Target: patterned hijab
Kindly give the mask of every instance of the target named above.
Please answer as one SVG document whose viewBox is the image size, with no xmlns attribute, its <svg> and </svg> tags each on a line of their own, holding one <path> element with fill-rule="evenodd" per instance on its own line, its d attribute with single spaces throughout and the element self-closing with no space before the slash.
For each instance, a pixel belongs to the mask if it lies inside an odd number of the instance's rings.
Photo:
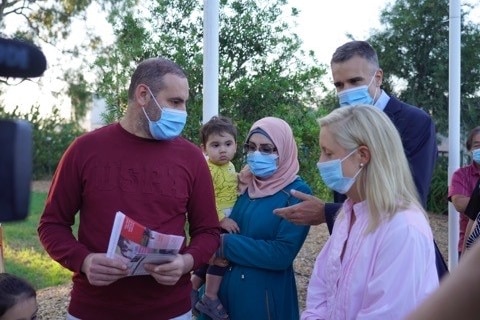
<svg viewBox="0 0 480 320">
<path fill-rule="evenodd" d="M 296 179 L 299 168 L 297 146 L 290 126 L 283 119 L 272 117 L 265 117 L 254 123 L 251 128 L 248 135 L 247 142 L 255 129 L 259 128 L 265 132 L 272 141 L 276 148 L 278 153 L 278 167 L 276 172 L 271 176 L 262 180 L 254 176 L 247 165 L 241 170 L 239 176 L 239 190 L 241 195 L 247 190 L 250 198 L 260 198 L 272 195 L 281 190 Z"/>
</svg>

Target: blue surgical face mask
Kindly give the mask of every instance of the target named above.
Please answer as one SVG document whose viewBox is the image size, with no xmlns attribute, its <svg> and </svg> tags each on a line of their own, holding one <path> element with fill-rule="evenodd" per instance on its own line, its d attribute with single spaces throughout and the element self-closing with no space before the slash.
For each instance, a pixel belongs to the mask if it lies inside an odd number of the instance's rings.
<svg viewBox="0 0 480 320">
<path fill-rule="evenodd" d="M 261 178 L 265 178 L 269 177 L 274 174 L 277 170 L 277 161 L 278 155 L 274 154 L 263 154 L 258 151 L 253 152 L 249 152 L 247 155 L 247 163 L 252 173 L 257 177 Z"/>
<path fill-rule="evenodd" d="M 372 82 L 375 76 L 375 74 L 370 81 L 369 85 L 363 85 L 356 87 L 348 89 L 342 91 L 337 94 L 338 95 L 340 107 L 346 106 L 365 105 L 374 105 L 374 98 L 371 97 L 368 89 Z M 375 91 L 375 97 L 377 92 Z"/>
<path fill-rule="evenodd" d="M 329 161 L 322 162 L 318 162 L 317 165 L 320 175 L 323 181 L 327 187 L 341 194 L 347 193 L 355 182 L 356 178 L 361 171 L 362 167 L 359 170 L 354 177 L 344 177 L 342 167 L 342 162 L 354 153 L 357 150 L 355 149 L 342 159 L 337 159 Z"/>
<path fill-rule="evenodd" d="M 480 148 L 478 149 L 476 149 L 472 150 L 472 158 L 475 163 L 480 164 Z"/>
<path fill-rule="evenodd" d="M 156 99 L 148 87 L 147 88 L 155 103 L 161 111 L 161 117 L 156 121 L 152 121 L 148 116 L 143 107 L 142 109 L 149 123 L 149 129 L 151 134 L 154 139 L 161 140 L 169 140 L 178 137 L 181 133 L 186 123 L 187 115 L 186 111 L 180 110 L 164 107 L 162 108 L 158 103 Z"/>
</svg>

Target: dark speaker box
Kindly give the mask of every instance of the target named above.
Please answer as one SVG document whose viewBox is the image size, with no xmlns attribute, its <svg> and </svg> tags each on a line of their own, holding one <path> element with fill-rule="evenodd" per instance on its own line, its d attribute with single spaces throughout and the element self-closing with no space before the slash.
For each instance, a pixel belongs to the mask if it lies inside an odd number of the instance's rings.
<svg viewBox="0 0 480 320">
<path fill-rule="evenodd" d="M 22 120 L 12 120 L 0 119 L 0 222 L 13 221 L 25 219 L 28 215 L 30 200 L 30 191 L 32 175 L 32 127 L 29 122 Z"/>
</svg>

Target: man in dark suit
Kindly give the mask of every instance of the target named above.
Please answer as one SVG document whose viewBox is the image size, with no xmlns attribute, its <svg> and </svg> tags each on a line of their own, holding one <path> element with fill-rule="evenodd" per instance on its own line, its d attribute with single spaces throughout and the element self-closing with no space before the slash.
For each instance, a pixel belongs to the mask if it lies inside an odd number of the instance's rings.
<svg viewBox="0 0 480 320">
<path fill-rule="evenodd" d="M 337 48 L 331 59 L 331 71 L 341 107 L 347 105 L 370 104 L 384 111 L 389 117 L 399 131 L 421 203 L 426 207 L 428 194 L 437 156 L 437 148 L 434 124 L 431 117 L 423 110 L 400 101 L 388 95 L 381 88 L 383 77 L 383 71 L 379 66 L 377 54 L 371 45 L 364 41 L 350 41 Z M 334 193 L 334 203 L 327 203 L 313 196 L 304 194 L 293 190 L 291 194 L 304 201 L 296 205 L 276 210 L 275 213 L 297 224 L 317 225 L 326 221 L 331 234 L 335 216 L 345 198 L 342 194 Z M 437 267 L 440 278 L 446 271 L 446 265 L 437 247 Z"/>
</svg>

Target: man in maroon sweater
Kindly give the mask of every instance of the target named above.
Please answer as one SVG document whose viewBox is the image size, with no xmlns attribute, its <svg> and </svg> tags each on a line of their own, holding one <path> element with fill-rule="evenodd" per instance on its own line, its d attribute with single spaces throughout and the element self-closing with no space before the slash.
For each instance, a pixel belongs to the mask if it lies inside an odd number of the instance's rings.
<svg viewBox="0 0 480 320">
<path fill-rule="evenodd" d="M 162 58 L 151 58 L 140 63 L 132 76 L 128 94 L 128 107 L 125 115 L 120 121 L 79 137 L 69 146 L 58 165 L 38 228 L 39 237 L 48 254 L 63 266 L 74 272 L 73 285 L 67 319 L 189 319 L 191 315 L 190 293 L 191 285 L 189 271 L 207 263 L 219 244 L 219 228 L 210 173 L 201 150 L 193 144 L 180 136 L 186 121 L 186 105 L 189 89 L 185 72 L 175 62 Z M 127 277 L 127 266 L 122 260 L 106 258 L 106 253 L 116 211 L 121 211 L 131 218 L 153 230 L 166 234 L 185 236 L 184 228 L 187 218 L 189 226 L 189 245 L 184 244 L 180 252 L 172 262 L 159 265 L 146 265 L 149 275 Z M 77 216 L 79 220 L 78 237 L 73 236 L 71 228 Z"/>
</svg>

